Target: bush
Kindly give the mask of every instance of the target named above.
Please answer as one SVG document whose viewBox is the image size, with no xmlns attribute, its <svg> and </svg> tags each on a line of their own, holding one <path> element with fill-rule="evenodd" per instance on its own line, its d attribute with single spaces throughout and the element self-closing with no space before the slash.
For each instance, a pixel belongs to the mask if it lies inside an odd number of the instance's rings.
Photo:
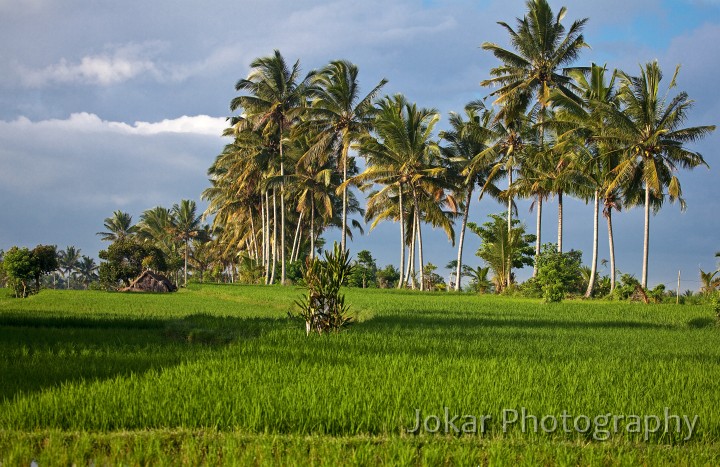
<svg viewBox="0 0 720 467">
<path fill-rule="evenodd" d="M 11 247 L 4 255 L 2 265 L 8 286 L 13 290 L 16 297 L 20 298 L 24 298 L 33 293 L 37 293 L 40 288 L 42 276 L 57 269 L 58 265 L 56 251 L 56 247 L 47 245 L 39 245 L 31 251 L 27 248 Z"/>
<path fill-rule="evenodd" d="M 349 250 L 342 251 L 336 242 L 332 252 L 325 251 L 325 260 L 307 258 L 303 277 L 307 291 L 304 297 L 294 303 L 301 309 L 296 316 L 289 312 L 291 318 L 298 317 L 305 321 L 307 335 L 314 331 L 320 334 L 324 332 L 339 332 L 341 328 L 350 323 L 352 319 L 349 313 L 349 306 L 345 304 L 345 297 L 340 293 L 340 289 L 352 272 L 353 267 L 349 259 Z"/>
<path fill-rule="evenodd" d="M 582 281 L 581 262 L 582 252 L 574 250 L 562 253 L 558 252 L 555 244 L 544 244 L 538 257 L 537 262 L 537 274 L 536 281 L 542 291 L 542 297 L 545 302 L 558 302 L 565 298 L 568 293 L 581 293 Z"/>
</svg>

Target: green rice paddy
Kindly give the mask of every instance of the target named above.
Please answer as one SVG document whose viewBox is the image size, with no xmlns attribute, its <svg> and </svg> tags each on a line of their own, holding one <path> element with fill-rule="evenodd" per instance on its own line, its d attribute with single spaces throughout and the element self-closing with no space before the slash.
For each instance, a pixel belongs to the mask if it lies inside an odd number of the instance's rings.
<svg viewBox="0 0 720 467">
<path fill-rule="evenodd" d="M 573 301 L 555 305 L 502 297 L 347 289 L 347 299 L 356 313 L 356 323 L 342 334 L 305 337 L 304 325 L 286 317 L 302 290 L 293 288 L 219 285 L 194 285 L 173 295 L 125 294 L 85 291 L 45 291 L 26 300 L 0 298 L 0 464 L 41 464 L 271 464 L 358 465 L 611 464 L 720 464 L 720 331 L 709 307 Z M 425 424 L 412 435 L 418 412 Z M 444 419 L 456 416 L 456 429 Z M 475 417 L 478 425 L 460 425 Z"/>
</svg>

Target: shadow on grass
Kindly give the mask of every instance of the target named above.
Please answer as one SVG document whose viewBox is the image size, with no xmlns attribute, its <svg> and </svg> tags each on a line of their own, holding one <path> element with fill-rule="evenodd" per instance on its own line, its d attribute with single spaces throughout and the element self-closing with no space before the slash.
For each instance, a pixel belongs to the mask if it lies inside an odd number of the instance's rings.
<svg viewBox="0 0 720 467">
<path fill-rule="evenodd" d="M 445 317 L 440 315 L 435 309 L 431 311 L 421 311 L 405 314 L 378 316 L 362 324 L 368 327 L 379 327 L 413 329 L 439 329 L 456 327 L 467 328 L 504 328 L 537 329 L 644 329 L 651 330 L 676 329 L 673 325 L 637 321 L 613 320 L 583 320 L 573 321 L 569 320 L 539 319 L 529 317 L 515 318 L 505 318 L 496 314 L 484 313 L 462 314 L 458 313 Z"/>
<path fill-rule="evenodd" d="M 104 379 L 161 369 L 202 358 L 234 342 L 261 337 L 265 331 L 282 325 L 279 319 L 222 317 L 200 314 L 168 319 L 95 318 L 27 316 L 15 314 L 0 316 L 0 375 L 0 401 L 34 391 L 38 391 L 72 381 Z"/>
</svg>

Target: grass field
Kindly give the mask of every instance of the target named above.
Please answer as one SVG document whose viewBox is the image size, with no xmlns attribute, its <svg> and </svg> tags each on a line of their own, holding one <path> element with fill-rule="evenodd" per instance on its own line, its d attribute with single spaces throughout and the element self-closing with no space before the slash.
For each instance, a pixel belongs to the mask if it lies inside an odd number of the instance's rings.
<svg viewBox="0 0 720 467">
<path fill-rule="evenodd" d="M 174 295 L 161 295 L 49 290 L 25 300 L 0 298 L 0 464 L 28 464 L 34 459 L 41 464 L 217 464 L 423 464 L 720 464 L 720 333 L 709 307 L 578 301 L 546 306 L 538 301 L 498 297 L 347 289 L 347 300 L 357 314 L 357 322 L 342 334 L 305 337 L 304 325 L 286 318 L 301 290 L 292 288 L 215 285 L 195 285 Z M 444 433 L 444 411 L 452 415 L 490 416 L 476 433 Z M 663 423 L 666 413 L 697 419 L 691 437 L 685 418 L 652 432 L 654 417 Z M 433 434 L 434 419 L 416 435 L 407 432 L 415 423 L 417 409 L 423 418 L 434 415 L 442 429 Z M 566 414 L 570 429 L 543 430 L 542 422 L 561 421 Z M 537 431 L 531 418 L 511 423 L 511 411 L 537 416 Z M 635 431 L 629 415 L 641 416 L 642 429 Z"/>
</svg>

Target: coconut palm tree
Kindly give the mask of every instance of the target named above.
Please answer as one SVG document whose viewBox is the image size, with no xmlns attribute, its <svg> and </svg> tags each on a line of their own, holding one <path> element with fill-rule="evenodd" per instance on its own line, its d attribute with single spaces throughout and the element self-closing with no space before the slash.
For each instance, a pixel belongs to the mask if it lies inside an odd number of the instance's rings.
<svg viewBox="0 0 720 467">
<path fill-rule="evenodd" d="M 440 153 L 437 145 L 432 139 L 433 129 L 440 117 L 435 109 L 418 108 L 416 104 L 411 104 L 401 94 L 392 97 L 386 96 L 379 104 L 379 110 L 375 122 L 375 136 L 367 135 L 360 140 L 359 151 L 368 161 L 367 170 L 346 182 L 377 183 L 385 186 L 374 196 L 383 196 L 389 199 L 397 195 L 398 202 L 397 215 L 401 228 L 401 277 L 404 264 L 406 200 L 410 202 L 414 210 L 412 224 L 417 237 L 420 267 L 420 289 L 424 290 L 423 256 L 420 208 L 423 198 L 432 192 L 434 199 L 441 199 L 442 195 L 436 189 L 442 186 L 441 180 L 448 170 L 438 163 Z M 389 218 L 391 211 L 385 210 L 382 218 Z"/>
<path fill-rule="evenodd" d="M 184 286 L 187 287 L 187 269 L 189 253 L 189 246 L 190 240 L 198 236 L 202 230 L 201 221 L 201 216 L 196 214 L 196 205 L 195 201 L 183 199 L 179 204 L 174 204 L 171 211 L 173 219 L 172 231 L 176 237 L 184 243 Z"/>
<path fill-rule="evenodd" d="M 720 271 L 706 272 L 700 269 L 700 292 L 706 295 L 710 294 L 716 290 L 720 287 L 720 277 L 716 277 Z"/>
<path fill-rule="evenodd" d="M 251 63 L 252 70 L 248 77 L 237 82 L 235 90 L 249 93 L 234 98 L 231 102 L 230 109 L 234 111 L 242 109 L 248 122 L 254 129 L 259 130 L 267 137 L 273 135 L 277 138 L 279 173 L 280 178 L 285 176 L 284 145 L 284 138 L 298 116 L 301 109 L 306 106 L 307 94 L 314 72 L 309 73 L 304 79 L 300 80 L 300 65 L 298 61 L 290 68 L 279 51 L 275 50 L 273 56 L 258 58 Z M 285 243 L 285 198 L 284 182 L 280 189 L 280 213 L 281 223 L 280 227 L 281 283 L 285 284 L 286 272 Z"/>
<path fill-rule="evenodd" d="M 624 157 L 616 169 L 616 175 L 608 190 L 625 185 L 641 185 L 644 190 L 644 230 L 643 263 L 641 286 L 647 288 L 649 245 L 649 215 L 652 202 L 661 203 L 667 195 L 671 201 L 679 200 L 681 209 L 685 209 L 680 182 L 675 174 L 678 168 L 692 168 L 707 164 L 701 154 L 687 148 L 685 144 L 697 142 L 715 130 L 715 126 L 682 127 L 694 103 L 684 91 L 668 101 L 667 93 L 675 88 L 679 67 L 677 67 L 664 95 L 660 88 L 663 74 L 656 60 L 644 65 L 637 77 L 621 72 L 619 96 L 623 106 L 622 111 L 611 113 L 613 136 L 624 149 Z M 631 190 L 628 194 L 629 199 L 639 193 Z"/>
<path fill-rule="evenodd" d="M 507 199 L 508 206 L 507 215 L 507 232 L 512 229 L 512 215 L 514 206 L 512 189 L 514 172 L 521 166 L 526 150 L 532 147 L 534 136 L 529 116 L 525 114 L 527 102 L 518 98 L 508 98 L 503 103 L 491 127 L 490 142 L 488 148 L 475 156 L 469 164 L 469 170 L 487 166 L 491 167 L 482 190 L 488 190 L 491 184 L 496 182 L 499 178 L 507 177 L 508 183 L 508 189 L 504 194 Z M 505 279 L 508 284 L 511 280 L 512 267 L 510 263 L 507 267 L 503 268 L 507 275 Z"/>
<path fill-rule="evenodd" d="M 329 154 L 338 156 L 337 165 L 342 176 L 342 205 L 341 248 L 343 252 L 346 248 L 347 222 L 348 205 L 347 188 L 349 151 L 353 143 L 372 130 L 376 108 L 373 101 L 387 81 L 383 79 L 364 97 L 360 98 L 360 88 L 358 80 L 358 66 L 344 60 L 337 60 L 330 63 L 316 74 L 310 93 L 313 97 L 311 106 L 308 110 L 309 117 L 306 124 L 319 136 L 307 155 L 312 158 L 325 158 Z"/>
<path fill-rule="evenodd" d="M 128 213 L 116 210 L 111 217 L 106 218 L 104 221 L 105 232 L 97 232 L 97 235 L 102 236 L 100 240 L 113 242 L 126 237 L 132 235 L 136 232 L 136 227 L 132 223 L 132 216 Z"/>
<path fill-rule="evenodd" d="M 457 177 L 456 183 L 457 195 L 464 198 L 462 220 L 458 243 L 458 255 L 456 263 L 456 274 L 455 291 L 461 290 L 462 265 L 462 258 L 465 234 L 473 192 L 477 186 L 484 187 L 479 196 L 480 200 L 486 192 L 496 198 L 500 195 L 497 187 L 493 183 L 486 184 L 491 165 L 472 164 L 473 159 L 488 148 L 493 143 L 491 126 L 494 118 L 494 113 L 485 107 L 482 101 L 474 101 L 465 106 L 465 121 L 460 114 L 451 111 L 449 121 L 451 130 L 440 132 L 439 137 L 449 144 L 441 147 L 441 151 L 446 159 L 452 163 L 453 170 Z"/>
<path fill-rule="evenodd" d="M 73 246 L 67 246 L 65 250 L 58 251 L 58 257 L 59 269 L 63 275 L 64 278 L 67 277 L 66 289 L 69 289 L 71 284 L 71 274 L 76 271 L 80 261 L 81 255 L 81 250 Z"/>
<path fill-rule="evenodd" d="M 481 86 L 500 86 L 490 94 L 497 97 L 496 103 L 503 104 L 512 99 L 522 103 L 520 107 L 533 101 L 535 106 L 534 112 L 537 122 L 537 140 L 542 152 L 545 150 L 545 134 L 544 117 L 552 102 L 551 96 L 553 89 L 567 95 L 571 95 L 572 81 L 566 74 L 582 49 L 588 47 L 581 32 L 589 19 L 575 20 L 567 31 L 561 23 L 568 11 L 563 6 L 555 16 L 547 0 L 527 0 L 526 4 L 527 12 L 523 18 L 516 18 L 515 29 L 504 22 L 497 23 L 507 30 L 514 50 L 505 49 L 497 44 L 488 42 L 482 44 L 482 48 L 491 52 L 503 63 L 490 71 L 492 77 L 481 82 Z M 537 227 L 536 258 L 540 252 L 540 246 L 543 193 L 537 193 L 536 198 Z"/>
<path fill-rule="evenodd" d="M 77 265 L 77 271 L 81 278 L 81 280 L 86 289 L 87 289 L 92 282 L 98 279 L 98 266 L 93 258 L 83 255 Z"/>
<path fill-rule="evenodd" d="M 618 159 L 613 147 L 608 142 L 606 129 L 608 125 L 608 112 L 617 111 L 617 94 L 615 86 L 615 72 L 606 80 L 606 66 L 601 67 L 593 63 L 588 73 L 576 69 L 569 73 L 576 84 L 576 93 L 571 97 L 558 92 L 554 93 L 554 102 L 563 109 L 558 113 L 557 126 L 569 130 L 560 138 L 568 143 L 579 158 L 579 167 L 574 170 L 581 180 L 578 186 L 587 188 L 584 199 L 592 198 L 594 207 L 593 228 L 593 252 L 585 298 L 589 298 L 593 292 L 597 271 L 598 231 L 599 206 L 602 199 L 604 207 L 603 212 L 608 222 L 611 272 L 611 292 L 615 288 L 615 270 L 614 243 L 612 234 L 611 211 L 613 207 L 619 209 L 617 190 L 607 191 L 612 176 L 612 172 L 617 166 Z"/>
</svg>

